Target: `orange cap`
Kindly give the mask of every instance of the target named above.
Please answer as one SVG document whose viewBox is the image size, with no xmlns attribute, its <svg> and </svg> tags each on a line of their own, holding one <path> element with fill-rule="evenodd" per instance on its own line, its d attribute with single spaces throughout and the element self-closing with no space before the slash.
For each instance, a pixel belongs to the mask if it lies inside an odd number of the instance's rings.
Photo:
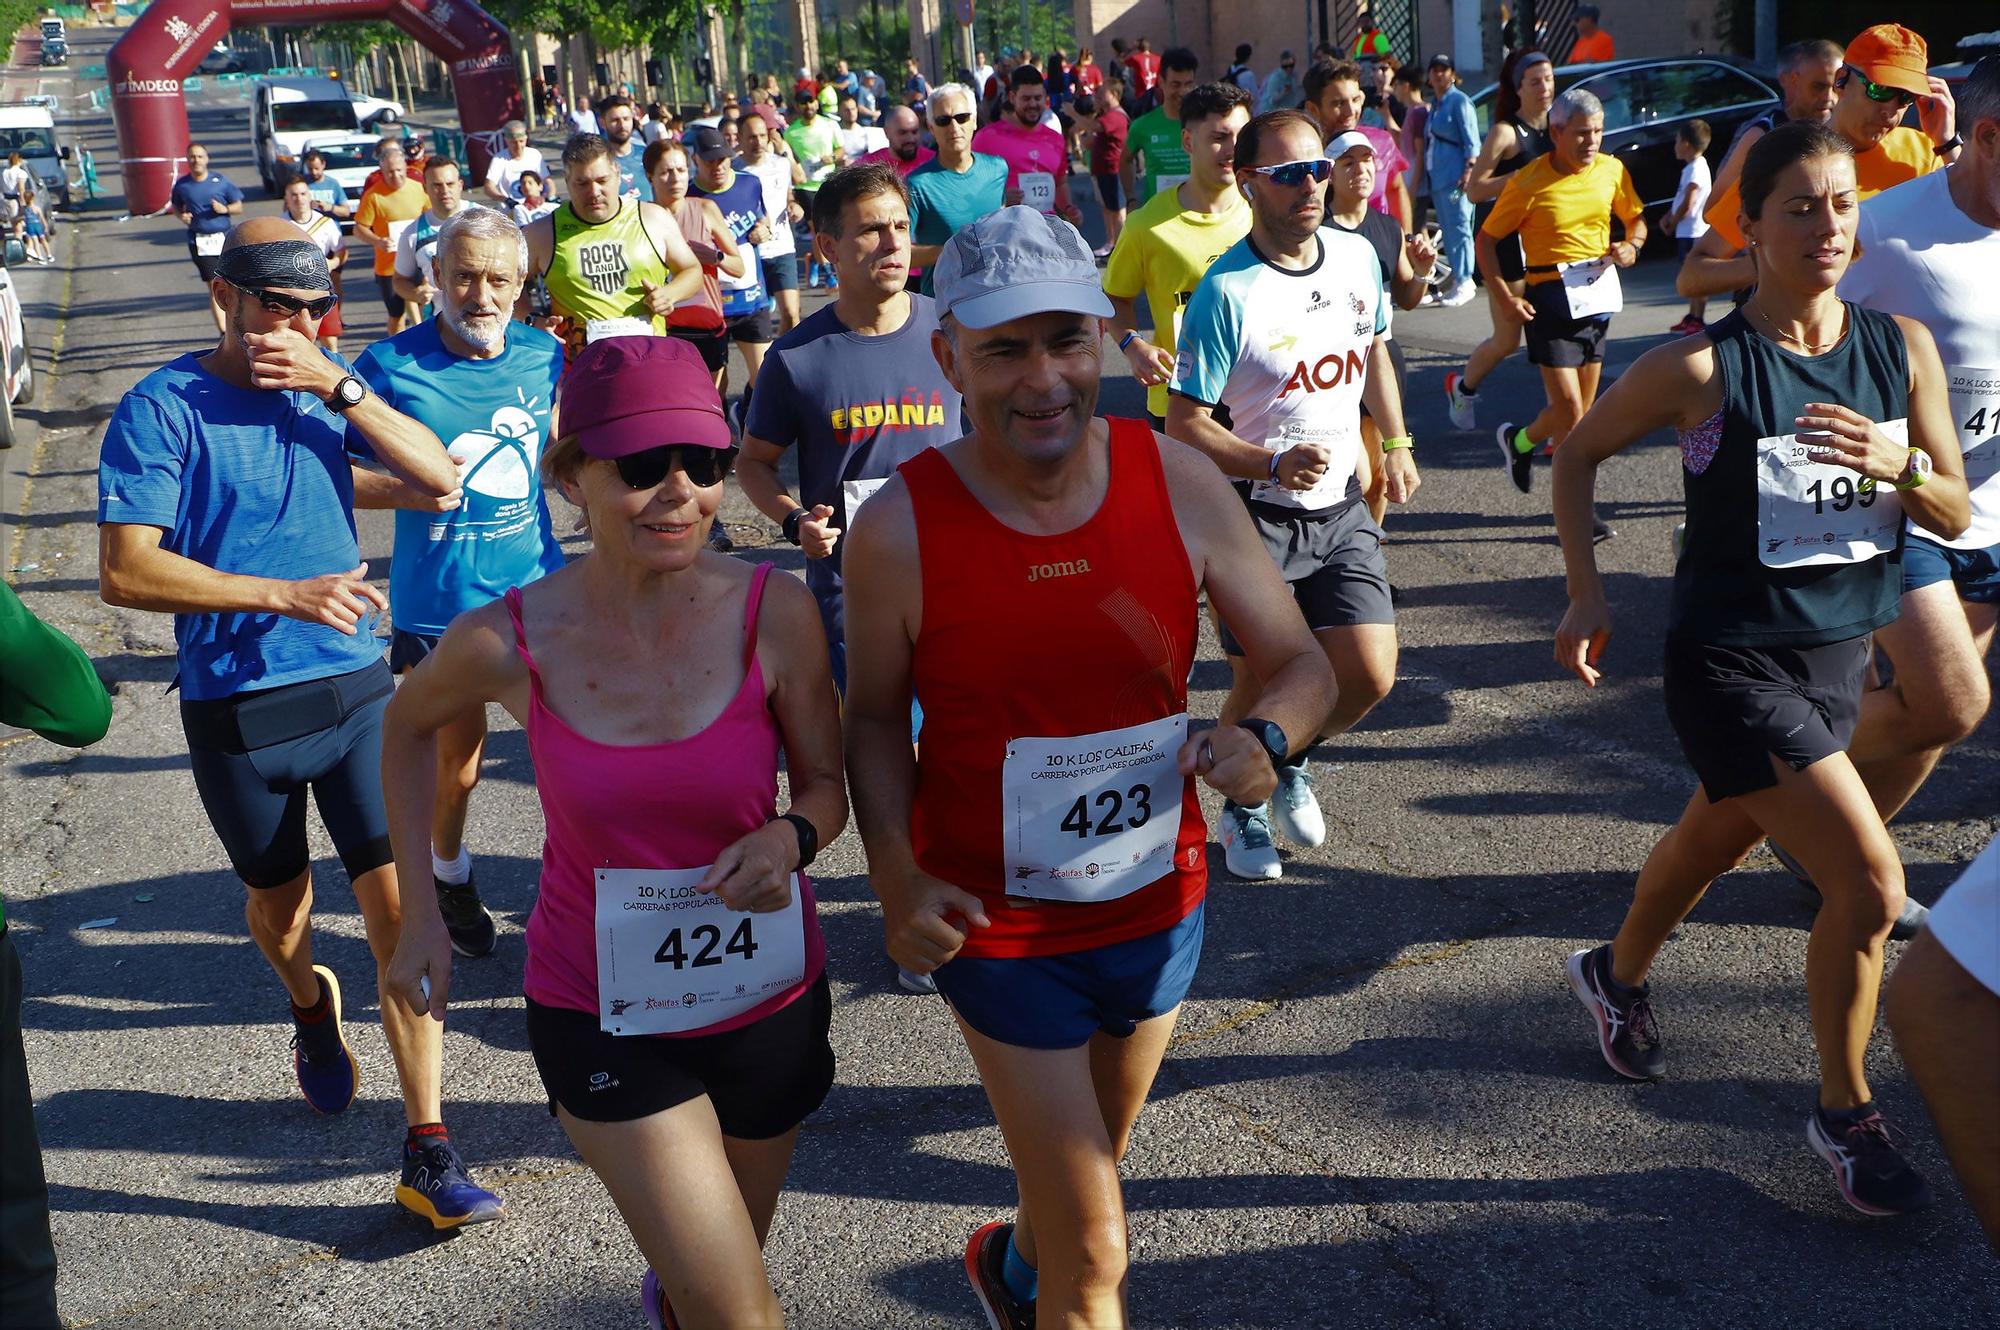
<svg viewBox="0 0 2000 1330">
<path fill-rule="evenodd" d="M 1929 96 L 1927 45 L 1920 35 L 1898 24 L 1889 23 L 1872 26 L 1854 38 L 1846 47 L 1845 61 L 1875 83 L 1908 91 L 1920 96 Z"/>
</svg>

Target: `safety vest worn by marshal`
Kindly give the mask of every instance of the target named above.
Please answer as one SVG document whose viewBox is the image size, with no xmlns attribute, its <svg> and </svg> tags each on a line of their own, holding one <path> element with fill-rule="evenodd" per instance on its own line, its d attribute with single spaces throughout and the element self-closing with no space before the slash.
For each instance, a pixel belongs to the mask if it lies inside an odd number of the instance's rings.
<svg viewBox="0 0 2000 1330">
<path fill-rule="evenodd" d="M 665 334 L 665 320 L 648 311 L 644 282 L 663 285 L 671 279 L 666 261 L 645 229 L 638 202 L 621 197 L 617 214 L 597 224 L 580 219 L 567 201 L 554 211 L 552 258 L 545 277 L 553 314 L 562 321 L 558 330 L 572 356 L 588 343 L 591 323 L 638 318 L 647 322 L 656 334 Z"/>
</svg>

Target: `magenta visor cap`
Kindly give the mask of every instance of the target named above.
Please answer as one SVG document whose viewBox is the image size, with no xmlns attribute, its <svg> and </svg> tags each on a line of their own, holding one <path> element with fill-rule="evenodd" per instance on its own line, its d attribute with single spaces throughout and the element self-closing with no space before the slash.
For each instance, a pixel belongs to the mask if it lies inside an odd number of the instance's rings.
<svg viewBox="0 0 2000 1330">
<path fill-rule="evenodd" d="M 732 437 L 714 381 L 695 348 L 684 340 L 661 336 L 614 336 L 589 344 L 570 365 L 560 378 L 560 428 L 562 435 L 575 438 L 585 455 L 610 460 L 663 445 L 686 444 L 722 449 L 732 447 Z"/>
</svg>

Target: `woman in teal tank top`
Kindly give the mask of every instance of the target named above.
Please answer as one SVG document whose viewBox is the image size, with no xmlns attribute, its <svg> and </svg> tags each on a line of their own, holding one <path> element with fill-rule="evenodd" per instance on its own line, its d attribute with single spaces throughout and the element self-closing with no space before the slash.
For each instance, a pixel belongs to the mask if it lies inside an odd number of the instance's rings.
<svg viewBox="0 0 2000 1330">
<path fill-rule="evenodd" d="M 1646 978 L 1660 949 L 1714 879 L 1736 867 L 1763 837 L 1792 847 L 1824 895 L 1809 941 L 1806 984 L 1821 1075 L 1805 1135 L 1851 1206 L 1871 1215 L 1905 1213 L 1930 1203 L 1929 1185 L 1903 1160 L 1873 1102 L 1863 1069 L 1888 937 L 1906 898 L 1898 853 L 1844 749 L 1854 729 L 1873 631 L 1898 613 L 1902 517 L 1949 538 L 1969 522 L 1967 491 L 1938 355 L 1923 325 L 1839 302 L 1834 290 L 1852 255 L 1859 210 L 1851 148 L 1820 125 L 1792 124 L 1769 133 L 1749 154 L 1740 193 L 1760 285 L 1745 307 L 1701 333 L 1645 354 L 1571 433 L 1555 462 L 1555 505 L 1571 599 L 1556 639 L 1557 664 L 1594 686 L 1611 625 L 1590 534 L 1596 468 L 1638 438 L 1671 425 L 1679 437 L 1688 512 L 1687 536 L 1674 578 L 1663 679 L 1669 716 L 1700 785 L 1640 871 L 1633 902 L 1613 942 L 1569 957 L 1568 981 L 1593 1019 L 1605 1061 L 1626 1078 L 1657 1079 L 1666 1065 Z"/>
</svg>

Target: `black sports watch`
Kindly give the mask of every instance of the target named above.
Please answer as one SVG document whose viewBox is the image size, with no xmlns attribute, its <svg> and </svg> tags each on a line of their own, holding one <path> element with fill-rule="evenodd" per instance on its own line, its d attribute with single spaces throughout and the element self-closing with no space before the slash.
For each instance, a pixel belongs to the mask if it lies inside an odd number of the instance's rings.
<svg viewBox="0 0 2000 1330">
<path fill-rule="evenodd" d="M 360 403 L 366 395 L 366 386 L 357 376 L 350 374 L 343 377 L 336 385 L 331 396 L 327 402 L 328 407 L 337 412 L 345 411 Z"/>
<path fill-rule="evenodd" d="M 1955 132 L 1952 136 L 1935 146 L 1934 152 L 1936 156 L 1943 157 L 1960 148 L 1965 144 L 1962 134 Z"/>
<path fill-rule="evenodd" d="M 1247 730 L 1257 739 L 1266 752 L 1274 766 L 1282 763 L 1290 756 L 1290 746 L 1287 737 L 1281 727 L 1274 722 L 1256 717 L 1249 717 L 1237 722 L 1238 727 Z"/>
<path fill-rule="evenodd" d="M 781 527 L 782 534 L 787 541 L 795 546 L 802 545 L 800 528 L 802 522 L 809 514 L 805 507 L 795 507 L 783 520 Z"/>
<path fill-rule="evenodd" d="M 818 845 L 818 831 L 810 820 L 799 814 L 789 812 L 781 815 L 781 819 L 791 823 L 797 834 L 799 845 L 799 861 L 794 871 L 804 871 L 816 857 Z"/>
</svg>

